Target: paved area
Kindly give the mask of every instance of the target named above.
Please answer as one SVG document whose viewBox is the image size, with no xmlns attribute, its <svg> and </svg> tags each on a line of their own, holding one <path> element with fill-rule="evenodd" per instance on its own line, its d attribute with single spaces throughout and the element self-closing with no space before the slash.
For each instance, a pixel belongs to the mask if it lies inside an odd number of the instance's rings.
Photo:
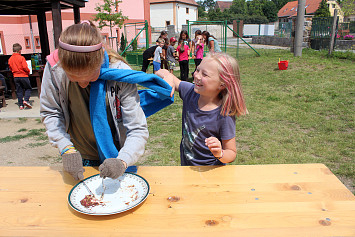
<svg viewBox="0 0 355 237">
<path fill-rule="evenodd" d="M 17 99 L 7 98 L 6 97 L 6 102 L 7 106 L 5 107 L 0 108 L 0 119 L 4 119 L 19 118 L 24 117 L 31 118 L 29 117 L 35 118 L 40 117 L 40 101 L 38 97 L 38 94 L 37 89 L 33 89 L 31 94 L 30 101 L 33 107 L 30 109 L 25 108 L 24 110 L 20 110 L 19 108 Z"/>
</svg>

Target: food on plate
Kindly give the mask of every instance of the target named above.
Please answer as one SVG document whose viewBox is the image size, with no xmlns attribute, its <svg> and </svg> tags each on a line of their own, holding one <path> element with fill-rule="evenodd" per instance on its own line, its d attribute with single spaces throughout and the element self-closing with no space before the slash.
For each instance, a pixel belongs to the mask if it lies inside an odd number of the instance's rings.
<svg viewBox="0 0 355 237">
<path fill-rule="evenodd" d="M 82 206 L 89 208 L 89 207 L 93 207 L 99 205 L 103 205 L 105 204 L 101 201 L 97 199 L 92 195 L 86 195 L 80 202 Z"/>
</svg>

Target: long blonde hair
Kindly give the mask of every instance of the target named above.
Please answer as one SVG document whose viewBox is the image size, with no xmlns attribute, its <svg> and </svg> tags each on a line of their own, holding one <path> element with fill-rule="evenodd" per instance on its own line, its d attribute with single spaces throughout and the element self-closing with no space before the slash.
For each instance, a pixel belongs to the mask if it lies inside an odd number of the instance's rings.
<svg viewBox="0 0 355 237">
<path fill-rule="evenodd" d="M 219 78 L 225 87 L 220 93 L 220 97 L 222 101 L 221 115 L 227 116 L 231 116 L 238 115 L 236 116 L 244 115 L 248 113 L 245 103 L 244 97 L 241 85 L 239 67 L 238 63 L 236 59 L 225 53 L 213 53 L 206 56 L 216 61 L 218 65 Z"/>
</svg>

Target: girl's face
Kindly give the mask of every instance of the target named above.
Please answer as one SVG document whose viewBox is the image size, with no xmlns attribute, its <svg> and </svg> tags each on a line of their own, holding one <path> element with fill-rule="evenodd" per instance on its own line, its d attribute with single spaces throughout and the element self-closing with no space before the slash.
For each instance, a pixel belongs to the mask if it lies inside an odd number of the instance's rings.
<svg viewBox="0 0 355 237">
<path fill-rule="evenodd" d="M 184 32 L 181 36 L 182 39 L 186 39 L 187 37 L 187 36 Z"/>
<path fill-rule="evenodd" d="M 70 81 L 75 82 L 77 82 L 80 87 L 85 88 L 89 85 L 90 82 L 93 82 L 97 80 L 100 74 L 100 68 L 97 69 L 92 71 L 84 71 L 66 72 L 67 75 Z"/>
<path fill-rule="evenodd" d="M 199 94 L 202 95 L 206 96 L 213 97 L 217 96 L 224 87 L 219 79 L 218 64 L 215 60 L 209 58 L 205 58 L 197 68 L 194 74 L 194 91 Z"/>
</svg>

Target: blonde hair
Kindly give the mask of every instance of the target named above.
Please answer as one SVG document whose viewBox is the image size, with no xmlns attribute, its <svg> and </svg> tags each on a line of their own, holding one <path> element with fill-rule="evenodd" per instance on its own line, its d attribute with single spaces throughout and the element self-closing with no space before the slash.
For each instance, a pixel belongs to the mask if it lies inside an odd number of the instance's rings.
<svg viewBox="0 0 355 237">
<path fill-rule="evenodd" d="M 13 44 L 13 52 L 18 52 L 22 50 L 22 46 L 18 43 L 14 43 L 16 44 Z"/>
<path fill-rule="evenodd" d="M 239 66 L 236 59 L 225 53 L 214 53 L 207 55 L 207 59 L 208 58 L 215 60 L 218 64 L 218 68 L 219 78 L 225 87 L 220 93 L 220 97 L 222 101 L 221 115 L 228 116 L 232 116 L 236 115 L 238 116 L 248 114 L 248 112 L 245 103 L 241 85 L 240 78 Z"/>
<path fill-rule="evenodd" d="M 101 65 L 104 57 L 104 53 L 103 48 L 96 51 L 84 53 L 80 52 L 74 52 L 63 49 L 60 46 L 58 49 L 58 55 L 60 62 L 61 67 L 66 71 L 75 71 L 94 70 L 98 69 Z M 99 31 L 95 25 L 90 21 L 87 23 L 75 24 L 70 26 L 63 31 L 59 39 L 64 43 L 72 45 L 83 46 L 97 45 L 96 44 L 102 43 L 102 37 Z"/>
</svg>

